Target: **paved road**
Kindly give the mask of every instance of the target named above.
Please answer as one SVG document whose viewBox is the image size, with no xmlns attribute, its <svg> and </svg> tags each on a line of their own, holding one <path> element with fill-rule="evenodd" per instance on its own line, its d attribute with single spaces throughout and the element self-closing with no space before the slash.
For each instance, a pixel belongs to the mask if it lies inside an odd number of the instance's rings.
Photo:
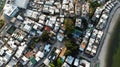
<svg viewBox="0 0 120 67">
<path fill-rule="evenodd" d="M 118 17 L 114 15 L 114 14 L 118 13 L 119 12 L 120 12 L 118 9 L 119 6 L 120 8 L 120 4 L 116 4 L 116 5 L 112 10 L 110 13 L 109 18 L 108 17 L 106 28 L 102 31 L 104 31 L 104 34 L 101 40 L 100 45 L 96 54 L 95 57 L 91 58 L 88 58 L 85 54 L 81 54 L 81 56 L 91 62 L 91 67 L 95 67 L 95 64 L 98 63 L 99 63 L 99 59 L 102 59 L 100 60 L 101 64 L 101 67 L 105 67 L 103 66 L 104 64 L 103 60 L 104 61 L 103 59 L 106 59 L 104 58 L 103 57 L 103 54 L 100 55 L 100 58 L 99 56 L 100 52 L 105 54 L 107 53 L 104 53 L 106 49 L 106 47 L 104 47 L 104 43 L 105 41 L 106 43 L 106 39 L 107 37 L 106 36 L 111 33 L 109 31 L 108 33 L 109 25 L 111 30 L 113 25 L 114 27 L 115 22 L 114 25 L 112 22 L 111 24 L 111 19 L 114 18 L 116 18 Z M 115 16 L 113 17 L 113 15 Z M 117 12 L 116 11 L 117 9 Z M 115 21 L 115 20 L 114 19 L 114 21 Z M 112 26 L 111 27 L 111 25 L 112 25 Z M 105 46 L 106 46 L 106 45 L 105 44 Z M 102 46 L 103 46 L 103 47 L 102 48 Z M 104 51 L 103 49 L 104 48 Z M 101 52 L 101 50 L 102 50 L 102 51 Z M 116 13 L 115 13 L 115 12 L 116 12 Z"/>
<path fill-rule="evenodd" d="M 57 41 L 52 47 L 51 50 L 44 59 L 41 60 L 37 63 L 38 64 L 34 66 L 36 67 L 40 67 L 40 65 L 42 65 L 45 59 L 48 58 L 55 47 L 58 48 L 63 47 L 64 46 L 64 42 L 62 43 Z"/>
<path fill-rule="evenodd" d="M 113 11 L 115 12 L 113 16 L 110 16 L 110 19 L 112 19 L 110 24 L 109 27 L 107 35 L 106 33 L 106 38 L 105 38 L 103 46 L 101 50 L 101 52 L 99 56 L 100 63 L 100 67 L 105 67 L 106 65 L 105 66 L 106 61 L 105 63 L 106 60 L 107 48 L 109 44 L 108 45 L 109 41 L 109 40 L 112 34 L 111 34 L 113 30 L 117 20 L 120 15 L 120 3 L 116 11 L 117 12 Z"/>
</svg>

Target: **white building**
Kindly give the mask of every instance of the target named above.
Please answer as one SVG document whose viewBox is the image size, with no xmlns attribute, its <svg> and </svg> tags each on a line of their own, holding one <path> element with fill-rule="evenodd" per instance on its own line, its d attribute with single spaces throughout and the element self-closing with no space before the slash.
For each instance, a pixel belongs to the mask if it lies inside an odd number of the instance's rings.
<svg viewBox="0 0 120 67">
<path fill-rule="evenodd" d="M 21 58 L 23 60 L 22 64 L 24 65 L 30 60 L 24 56 Z"/>
<path fill-rule="evenodd" d="M 67 56 L 67 57 L 65 61 L 69 64 L 71 65 L 73 63 L 74 57 L 70 56 Z"/>
<path fill-rule="evenodd" d="M 4 14 L 10 17 L 12 17 L 16 15 L 16 14 L 19 10 L 17 6 L 10 4 L 6 4 L 4 8 Z"/>
<path fill-rule="evenodd" d="M 85 60 L 81 60 L 80 63 L 80 67 L 84 64 L 84 66 L 82 67 L 90 67 L 90 62 L 89 62 Z"/>
<path fill-rule="evenodd" d="M 17 64 L 18 60 L 13 57 L 10 62 L 5 66 L 7 67 L 12 67 Z"/>
<path fill-rule="evenodd" d="M 64 38 L 64 34 L 60 33 L 58 33 L 57 36 L 57 40 L 61 42 L 62 42 Z"/>
<path fill-rule="evenodd" d="M 43 63 L 47 66 L 49 67 L 50 60 L 47 58 L 46 58 Z"/>
<path fill-rule="evenodd" d="M 32 10 L 27 9 L 24 15 L 27 17 L 33 18 L 34 19 L 38 19 L 38 12 L 36 12 Z"/>
<path fill-rule="evenodd" d="M 63 67 L 70 67 L 65 61 L 62 66 Z"/>
<path fill-rule="evenodd" d="M 79 63 L 79 59 L 75 59 L 74 64 L 74 66 L 78 67 Z"/>
<path fill-rule="evenodd" d="M 21 43 L 21 46 L 19 46 L 17 51 L 15 55 L 18 59 L 19 58 L 21 57 L 23 52 L 27 45 L 25 43 Z"/>
<path fill-rule="evenodd" d="M 81 27 L 82 20 L 77 18 L 76 21 L 75 26 L 77 27 Z"/>
<path fill-rule="evenodd" d="M 20 8 L 26 9 L 29 2 L 29 0 L 15 0 L 15 5 L 16 5 Z"/>
</svg>

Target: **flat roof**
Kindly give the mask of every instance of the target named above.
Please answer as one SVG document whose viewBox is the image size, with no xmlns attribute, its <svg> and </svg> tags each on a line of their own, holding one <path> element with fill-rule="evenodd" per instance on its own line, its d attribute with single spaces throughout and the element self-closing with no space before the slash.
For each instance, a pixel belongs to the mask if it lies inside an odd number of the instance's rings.
<svg viewBox="0 0 120 67">
<path fill-rule="evenodd" d="M 29 0 L 15 0 L 15 4 L 20 8 L 26 9 L 29 2 Z"/>
<path fill-rule="evenodd" d="M 15 26 L 11 26 L 7 31 L 7 33 L 11 34 L 11 36 L 16 29 L 16 27 Z"/>
<path fill-rule="evenodd" d="M 14 14 L 19 11 L 18 7 L 15 5 L 10 4 L 6 4 L 4 8 L 5 11 L 3 12 L 7 15 L 10 16 Z"/>
</svg>

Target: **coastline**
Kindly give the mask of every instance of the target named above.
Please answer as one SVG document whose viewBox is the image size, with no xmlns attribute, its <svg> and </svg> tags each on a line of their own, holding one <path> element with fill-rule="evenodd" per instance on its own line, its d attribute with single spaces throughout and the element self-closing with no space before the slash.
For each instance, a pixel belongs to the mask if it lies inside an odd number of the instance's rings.
<svg viewBox="0 0 120 67">
<path fill-rule="evenodd" d="M 109 46 L 109 42 L 113 31 L 117 23 L 118 17 L 119 19 L 120 12 L 120 8 L 118 8 L 116 12 L 115 10 L 115 12 L 110 23 L 107 34 L 106 35 L 102 48 L 99 56 L 100 63 L 100 67 L 106 67 L 106 60 Z"/>
</svg>

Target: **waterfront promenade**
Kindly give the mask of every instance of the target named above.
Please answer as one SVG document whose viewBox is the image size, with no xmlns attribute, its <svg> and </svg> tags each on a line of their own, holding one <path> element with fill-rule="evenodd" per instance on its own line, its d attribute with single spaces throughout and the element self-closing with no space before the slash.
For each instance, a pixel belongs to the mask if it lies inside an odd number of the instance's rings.
<svg viewBox="0 0 120 67">
<path fill-rule="evenodd" d="M 118 18 L 120 15 L 120 6 L 116 7 L 117 8 L 114 12 L 113 10 L 114 14 L 111 16 L 110 20 L 111 18 L 110 24 L 108 28 L 108 30 L 106 34 L 106 37 L 103 44 L 99 57 L 100 63 L 100 67 L 106 67 L 106 60 L 107 54 L 108 50 L 107 52 L 109 45 L 109 41 L 115 26 Z"/>
</svg>

